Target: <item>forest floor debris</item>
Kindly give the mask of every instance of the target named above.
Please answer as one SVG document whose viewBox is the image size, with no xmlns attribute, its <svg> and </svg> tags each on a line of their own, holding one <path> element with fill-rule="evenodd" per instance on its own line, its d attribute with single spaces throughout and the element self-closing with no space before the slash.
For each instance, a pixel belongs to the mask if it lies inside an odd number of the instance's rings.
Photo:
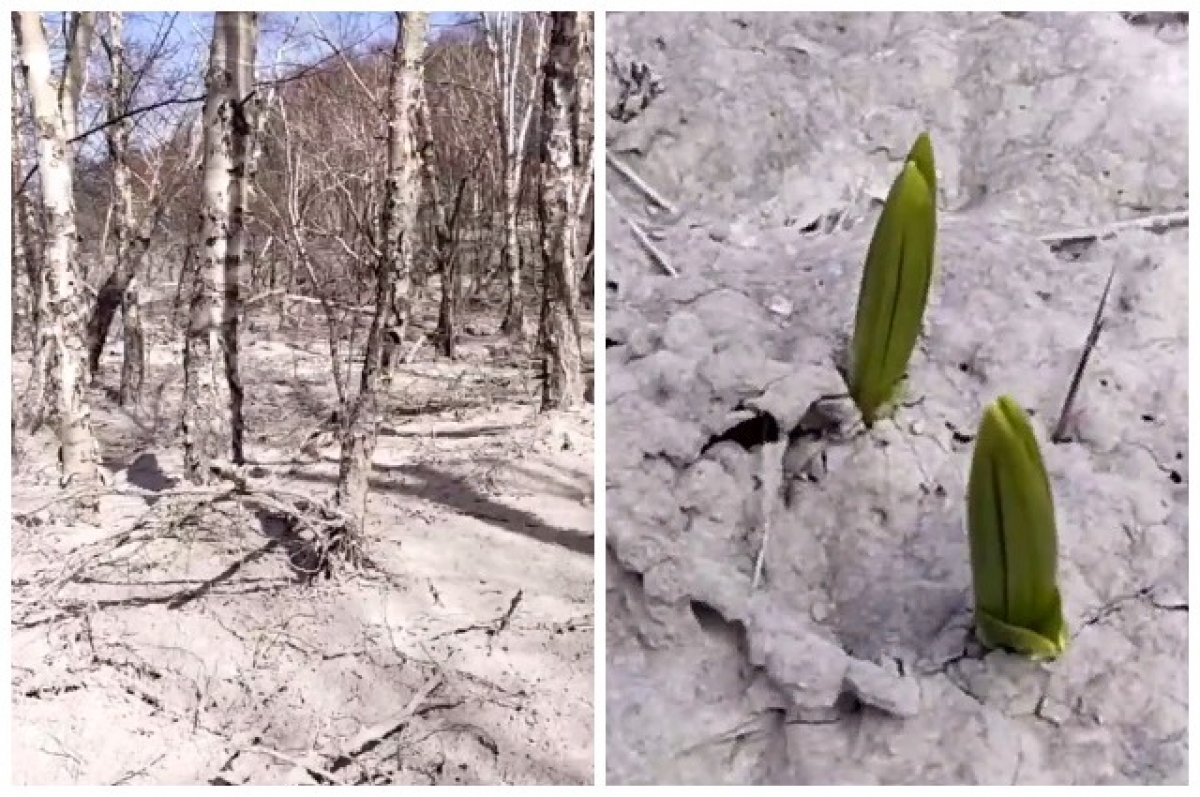
<svg viewBox="0 0 1200 797">
<path fill-rule="evenodd" d="M 171 290 L 150 294 L 144 313 L 155 324 L 144 407 L 125 411 L 106 398 L 120 369 L 118 331 L 92 391 L 94 421 L 111 484 L 99 490 L 99 516 L 85 522 L 56 485 L 52 440 L 19 435 L 13 461 L 13 761 L 17 784 L 587 783 L 592 781 L 593 695 L 592 410 L 538 416 L 536 375 L 525 349 L 490 333 L 500 320 L 485 309 L 471 311 L 458 360 L 444 360 L 426 346 L 395 370 L 380 435 L 361 570 L 315 577 L 305 559 L 301 507 L 322 505 L 336 482 L 338 450 L 332 435 L 319 436 L 335 403 L 318 307 L 300 313 L 296 324 L 253 323 L 242 352 L 247 390 L 248 463 L 237 478 L 204 489 L 187 486 L 174 430 L 181 388 L 178 341 L 165 337 Z M 18 398 L 29 367 L 15 355 L 14 394 Z"/>
</svg>

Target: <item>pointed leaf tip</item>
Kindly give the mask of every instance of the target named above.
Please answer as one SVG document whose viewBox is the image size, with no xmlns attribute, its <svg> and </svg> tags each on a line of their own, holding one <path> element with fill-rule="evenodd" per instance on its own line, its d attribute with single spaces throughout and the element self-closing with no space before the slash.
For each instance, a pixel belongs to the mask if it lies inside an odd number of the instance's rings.
<svg viewBox="0 0 1200 797">
<path fill-rule="evenodd" d="M 934 154 L 931 140 L 928 132 L 921 132 L 914 142 L 906 158 L 906 162 L 915 163 L 928 188 L 931 195 L 936 201 L 937 181 Z"/>
</svg>

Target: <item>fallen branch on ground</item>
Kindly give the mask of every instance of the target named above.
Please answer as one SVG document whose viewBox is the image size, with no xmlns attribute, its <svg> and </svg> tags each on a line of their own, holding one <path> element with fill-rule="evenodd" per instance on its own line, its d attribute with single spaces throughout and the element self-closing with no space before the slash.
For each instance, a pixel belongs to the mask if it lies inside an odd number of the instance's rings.
<svg viewBox="0 0 1200 797">
<path fill-rule="evenodd" d="M 636 239 L 647 252 L 655 263 L 668 275 L 674 277 L 678 276 L 678 272 L 670 263 L 664 254 L 654 245 L 649 236 L 642 228 L 620 205 L 610 194 L 609 199 L 617 213 L 618 217 L 630 228 Z"/>
<path fill-rule="evenodd" d="M 672 216 L 677 215 L 678 211 L 674 204 L 667 199 L 647 182 L 631 167 L 620 160 L 610 152 L 606 152 L 606 162 L 613 167 L 633 185 L 639 189 L 650 200 Z"/>
<path fill-rule="evenodd" d="M 1092 228 L 1085 228 L 1048 234 L 1039 237 L 1040 242 L 1053 246 L 1060 246 L 1072 243 L 1078 243 L 1109 238 L 1121 232 L 1136 229 L 1141 229 L 1160 233 L 1174 228 L 1188 226 L 1189 222 L 1189 211 L 1178 211 L 1170 213 L 1124 220 Z"/>
<path fill-rule="evenodd" d="M 64 556 L 60 567 L 38 574 L 46 576 L 41 589 L 31 604 L 37 606 L 48 602 L 67 584 L 78 578 L 84 571 L 128 545 L 148 542 L 163 537 L 162 526 L 174 527 L 201 508 L 210 509 L 223 502 L 231 501 L 246 504 L 288 520 L 294 533 L 307 547 L 312 560 L 304 563 L 292 561 L 292 566 L 310 575 L 330 574 L 334 556 L 355 564 L 369 563 L 357 540 L 349 538 L 349 520 L 337 508 L 317 499 L 257 481 L 241 470 L 225 464 L 214 464 L 211 471 L 226 482 L 207 486 L 188 486 L 152 492 L 131 488 L 91 488 L 72 491 L 68 496 L 89 496 L 122 495 L 153 501 L 152 505 L 129 527 L 84 544 Z M 13 518 L 23 523 L 37 513 L 65 499 L 59 498 Z"/>
</svg>

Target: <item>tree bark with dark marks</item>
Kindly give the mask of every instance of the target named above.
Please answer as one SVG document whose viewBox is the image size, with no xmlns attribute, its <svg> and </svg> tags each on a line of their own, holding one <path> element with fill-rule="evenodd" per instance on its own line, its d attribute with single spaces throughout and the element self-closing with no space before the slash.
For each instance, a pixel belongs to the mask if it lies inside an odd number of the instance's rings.
<svg viewBox="0 0 1200 797">
<path fill-rule="evenodd" d="M 34 245 L 36 234 L 27 223 L 28 196 L 17 192 L 23 180 L 24 149 L 19 88 L 17 80 L 18 70 L 14 70 L 12 77 L 11 111 L 12 149 L 11 180 L 12 201 L 10 209 L 10 220 L 12 232 L 11 251 L 12 328 L 11 341 L 12 352 L 16 352 L 19 339 L 32 333 L 36 335 L 38 316 L 37 304 L 41 271 L 40 260 L 35 257 Z M 36 346 L 36 338 L 31 342 Z"/>
<path fill-rule="evenodd" d="M 238 56 L 246 51 L 242 39 L 256 30 L 252 12 L 217 12 L 215 17 L 204 111 L 204 179 L 200 218 L 200 251 L 185 340 L 184 370 L 185 374 L 183 424 L 186 477 L 196 484 L 212 481 L 211 465 L 227 458 L 239 463 L 240 447 L 234 443 L 241 433 L 234 424 L 241 419 L 229 387 L 241 383 L 237 374 L 229 375 L 228 368 L 237 365 L 236 350 L 230 355 L 228 298 L 231 292 L 227 283 L 231 275 L 228 260 L 233 225 L 236 158 L 249 131 L 236 117 L 240 114 L 237 90 L 240 85 Z"/>
<path fill-rule="evenodd" d="M 541 129 L 542 135 L 542 161 L 540 215 L 542 228 L 543 286 L 540 339 L 543 349 L 543 380 L 542 411 L 569 408 L 583 403 L 584 389 L 576 268 L 577 186 L 577 125 L 579 37 L 578 12 L 553 12 L 551 16 L 548 57 L 544 67 Z"/>
<path fill-rule="evenodd" d="M 25 82 L 31 101 L 46 227 L 45 266 L 48 317 L 43 320 L 49 338 L 46 389 L 48 402 L 53 404 L 58 426 L 59 459 L 62 482 L 89 485 L 99 482 L 98 454 L 86 396 L 88 377 L 83 330 L 84 282 L 79 272 L 71 158 L 64 114 L 52 82 L 50 54 L 40 14 L 33 12 L 14 12 L 12 16 Z M 69 84 L 65 93 L 72 94 Z"/>
<path fill-rule="evenodd" d="M 228 238 L 224 261 L 225 292 L 221 333 L 225 362 L 225 373 L 228 386 L 232 457 L 236 464 L 244 463 L 244 388 L 242 383 L 239 356 L 240 321 L 243 313 L 241 291 L 245 280 L 246 238 L 246 218 L 251 197 L 257 150 L 255 131 L 259 120 L 259 103 L 255 85 L 255 70 L 258 29 L 257 12 L 238 13 L 229 46 L 232 74 L 231 158 L 232 166 Z"/>
<path fill-rule="evenodd" d="M 416 231 L 420 178 L 419 156 L 414 128 L 422 77 L 428 14 L 417 12 L 398 13 L 397 30 L 390 67 L 387 112 L 387 162 L 380 222 L 380 255 L 376 264 L 376 290 L 375 303 L 357 395 L 351 401 L 341 429 L 341 454 L 335 502 L 348 521 L 347 533 L 353 538 L 360 536 L 365 525 L 369 478 L 378 432 L 384 327 L 396 307 L 406 304 L 410 277 L 408 271 Z"/>
<path fill-rule="evenodd" d="M 575 143 L 575 215 L 572 222 L 574 228 L 570 239 L 575 247 L 576 270 L 582 270 L 579 280 L 582 301 L 589 303 L 594 286 L 593 146 L 594 136 L 594 38 L 592 14 L 580 14 L 578 18 L 576 108 L 573 117 L 573 132 Z"/>
</svg>

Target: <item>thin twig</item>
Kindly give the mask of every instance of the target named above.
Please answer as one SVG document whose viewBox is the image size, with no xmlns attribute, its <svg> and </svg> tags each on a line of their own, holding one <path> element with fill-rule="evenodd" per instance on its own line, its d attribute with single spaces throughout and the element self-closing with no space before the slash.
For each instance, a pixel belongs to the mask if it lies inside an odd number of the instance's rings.
<svg viewBox="0 0 1200 797">
<path fill-rule="evenodd" d="M 1161 232 L 1178 227 L 1187 226 L 1189 222 L 1189 212 L 1186 210 L 1119 221 L 1093 228 L 1085 228 L 1048 234 L 1039 237 L 1040 242 L 1051 245 L 1104 239 L 1130 229 L 1143 229 L 1155 232 Z"/>
<path fill-rule="evenodd" d="M 1112 267 L 1097 307 L 1095 315 L 1072 379 L 1058 422 L 1051 437 L 1052 442 L 1059 443 L 1066 441 L 1066 429 L 1075 397 L 1080 386 L 1083 374 L 1091 353 L 1097 342 L 1104 323 L 1103 313 L 1116 270 L 1115 262 Z"/>
<path fill-rule="evenodd" d="M 406 726 L 408 722 L 419 710 L 435 689 L 444 683 L 444 676 L 440 670 L 430 677 L 399 714 L 383 722 L 374 724 L 356 734 L 348 746 L 347 758 L 354 758 L 371 749 L 380 741 Z"/>
<path fill-rule="evenodd" d="M 765 561 L 765 554 L 769 540 L 770 524 L 765 512 L 765 506 L 768 499 L 764 494 L 764 506 L 763 535 L 755 562 L 753 576 L 752 587 L 752 591 L 757 591 L 761 582 Z"/>
<path fill-rule="evenodd" d="M 272 289 L 258 294 L 248 299 L 242 300 L 243 307 L 250 307 L 272 297 L 285 294 L 285 289 L 281 288 L 277 289 Z"/>
<path fill-rule="evenodd" d="M 627 214 L 615 199 L 610 194 L 609 198 L 617 212 L 618 217 L 629 226 L 635 237 L 659 267 L 668 275 L 674 277 L 678 277 L 678 272 L 670 263 L 665 256 L 653 243 L 647 234 L 634 219 Z"/>
<path fill-rule="evenodd" d="M 402 362 L 406 364 L 411 364 L 413 361 L 417 353 L 426 339 L 426 335 L 420 334 L 414 341 L 406 354 L 402 357 Z"/>
<path fill-rule="evenodd" d="M 650 185 L 628 165 L 618 159 L 610 152 L 606 152 L 606 161 L 649 199 L 672 216 L 678 214 L 677 207 Z"/>
<path fill-rule="evenodd" d="M 760 481 L 762 524 L 763 532 L 755 562 L 752 583 L 752 591 L 757 591 L 761 583 L 765 565 L 765 556 L 768 545 L 771 526 L 772 509 L 780 494 L 780 484 L 783 474 L 783 461 L 788 444 L 786 437 L 782 440 L 764 444 L 761 448 L 761 472 Z"/>
</svg>

